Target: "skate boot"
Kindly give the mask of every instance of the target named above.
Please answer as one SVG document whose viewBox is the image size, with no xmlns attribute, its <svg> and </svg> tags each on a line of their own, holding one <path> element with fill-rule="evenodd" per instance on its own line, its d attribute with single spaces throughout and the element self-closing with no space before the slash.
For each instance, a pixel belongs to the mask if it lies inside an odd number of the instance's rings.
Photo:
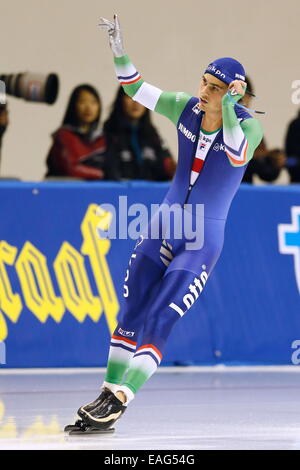
<svg viewBox="0 0 300 470">
<path fill-rule="evenodd" d="M 88 411 L 86 409 L 82 409 L 82 418 L 84 422 L 88 425 L 101 430 L 109 430 L 116 420 L 120 418 L 123 413 L 125 412 L 126 408 L 120 400 L 110 391 L 109 392 L 106 399 L 100 402 L 98 406 L 94 407 Z"/>
<path fill-rule="evenodd" d="M 107 388 L 103 388 L 103 389 L 100 395 L 92 402 L 88 404 L 84 405 L 79 408 L 77 412 L 79 416 L 83 419 L 85 415 L 84 412 L 89 412 L 94 408 L 100 406 L 103 401 L 110 396 L 111 391 Z"/>
<path fill-rule="evenodd" d="M 68 433 L 70 436 L 86 434 L 86 435 L 91 434 L 106 434 L 113 433 L 114 429 L 110 427 L 104 426 L 102 428 L 98 427 L 91 426 L 85 419 L 85 411 L 90 412 L 93 408 L 101 406 L 101 404 L 112 394 L 108 388 L 104 388 L 99 396 L 92 402 L 79 408 L 78 412 L 77 412 L 81 419 L 77 420 L 74 425 L 68 425 L 64 428 L 64 432 Z"/>
</svg>

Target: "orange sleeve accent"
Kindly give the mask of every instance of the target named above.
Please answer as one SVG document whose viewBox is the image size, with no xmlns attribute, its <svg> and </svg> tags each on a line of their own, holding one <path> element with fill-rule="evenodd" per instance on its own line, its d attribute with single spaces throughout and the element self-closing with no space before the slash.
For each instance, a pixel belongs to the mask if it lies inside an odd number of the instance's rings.
<svg viewBox="0 0 300 470">
<path fill-rule="evenodd" d="M 235 159 L 225 151 L 226 154 L 231 161 L 236 164 L 241 165 L 245 164 L 246 163 L 246 159 L 248 147 L 248 140 L 243 154 L 243 159 L 241 160 L 237 160 Z"/>
</svg>

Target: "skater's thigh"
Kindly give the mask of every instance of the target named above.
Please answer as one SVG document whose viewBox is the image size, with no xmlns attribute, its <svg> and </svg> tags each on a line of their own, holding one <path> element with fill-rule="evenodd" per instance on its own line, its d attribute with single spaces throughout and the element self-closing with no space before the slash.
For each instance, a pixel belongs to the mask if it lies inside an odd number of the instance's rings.
<svg viewBox="0 0 300 470">
<path fill-rule="evenodd" d="M 164 275 L 165 278 L 170 272 L 180 270 L 193 272 L 195 274 L 199 276 L 203 270 L 209 275 L 212 271 L 221 253 L 224 240 L 224 221 L 214 220 L 205 220 L 204 244 L 198 250 L 197 246 L 193 243 L 189 245 L 187 241 L 182 242 L 181 247 L 177 250 L 176 255 L 169 265 Z"/>
<path fill-rule="evenodd" d="M 144 330 L 143 344 L 155 344 L 158 349 L 162 351 L 165 342 L 173 326 L 193 305 L 200 297 L 207 280 L 207 274 L 204 270 L 198 275 L 193 272 L 186 270 L 179 269 L 168 272 L 161 281 L 159 290 L 156 294 L 151 303 L 147 305 L 146 320 Z"/>
<path fill-rule="evenodd" d="M 124 305 L 120 317 L 120 321 L 126 323 L 129 319 L 131 323 L 134 317 L 138 322 L 142 320 L 146 306 L 152 295 L 156 287 L 160 283 L 166 268 L 159 265 L 146 255 L 138 252 L 134 252 L 130 259 L 124 282 Z"/>
</svg>

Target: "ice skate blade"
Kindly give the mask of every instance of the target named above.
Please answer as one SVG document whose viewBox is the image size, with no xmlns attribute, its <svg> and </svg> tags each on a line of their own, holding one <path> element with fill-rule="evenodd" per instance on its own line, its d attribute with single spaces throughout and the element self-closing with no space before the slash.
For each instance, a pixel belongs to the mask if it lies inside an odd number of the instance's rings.
<svg viewBox="0 0 300 470">
<path fill-rule="evenodd" d="M 73 425 L 73 429 L 69 431 L 69 436 L 97 435 L 102 434 L 112 434 L 116 431 L 115 430 L 114 428 L 105 429 L 101 429 L 93 427 L 88 426 L 85 428 L 84 429 L 76 427 L 76 429 Z"/>
<path fill-rule="evenodd" d="M 77 420 L 74 425 L 69 425 L 65 426 L 64 431 L 65 432 L 69 432 L 73 430 L 80 429 L 80 428 L 82 424 L 82 420 Z"/>
<path fill-rule="evenodd" d="M 68 425 L 64 428 L 64 432 L 69 432 L 73 430 L 79 429 L 78 426 L 74 425 Z"/>
</svg>

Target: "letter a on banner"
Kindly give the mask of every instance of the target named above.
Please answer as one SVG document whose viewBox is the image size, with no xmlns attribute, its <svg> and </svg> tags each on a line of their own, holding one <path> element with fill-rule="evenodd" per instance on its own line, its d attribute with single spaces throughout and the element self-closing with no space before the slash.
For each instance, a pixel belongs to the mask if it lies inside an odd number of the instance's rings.
<svg viewBox="0 0 300 470">
<path fill-rule="evenodd" d="M 56 322 L 60 322 L 64 313 L 65 308 L 61 298 L 56 296 L 54 290 L 47 264 L 47 258 L 35 247 L 30 242 L 26 242 L 20 254 L 16 263 L 16 269 L 20 282 L 23 294 L 27 308 L 44 324 L 50 315 Z"/>
<path fill-rule="evenodd" d="M 19 318 L 22 308 L 22 302 L 19 294 L 14 294 L 11 285 L 7 272 L 6 265 L 13 266 L 17 253 L 17 248 L 8 244 L 7 242 L 1 240 L 0 245 L 0 308 L 11 321 L 15 323 Z M 2 313 L 0 311 L 0 341 L 3 341 L 7 336 L 7 327 L 5 319 Z"/>
<path fill-rule="evenodd" d="M 58 254 L 54 263 L 54 267 L 57 279 L 63 298 L 66 307 L 70 312 L 79 322 L 83 322 L 88 314 L 95 322 L 98 321 L 101 314 L 101 306 L 99 298 L 93 296 L 84 263 L 84 257 L 71 245 L 67 242 L 64 242 Z"/>
<path fill-rule="evenodd" d="M 98 205 L 92 203 L 88 208 L 87 212 L 81 225 L 82 236 L 84 241 L 81 248 L 81 252 L 89 257 L 95 280 L 103 307 L 110 332 L 112 333 L 116 327 L 117 323 L 116 317 L 119 310 L 119 304 L 110 271 L 105 257 L 109 250 L 111 244 L 110 240 L 99 239 L 97 235 L 97 227 L 99 223 L 99 216 Z"/>
</svg>

